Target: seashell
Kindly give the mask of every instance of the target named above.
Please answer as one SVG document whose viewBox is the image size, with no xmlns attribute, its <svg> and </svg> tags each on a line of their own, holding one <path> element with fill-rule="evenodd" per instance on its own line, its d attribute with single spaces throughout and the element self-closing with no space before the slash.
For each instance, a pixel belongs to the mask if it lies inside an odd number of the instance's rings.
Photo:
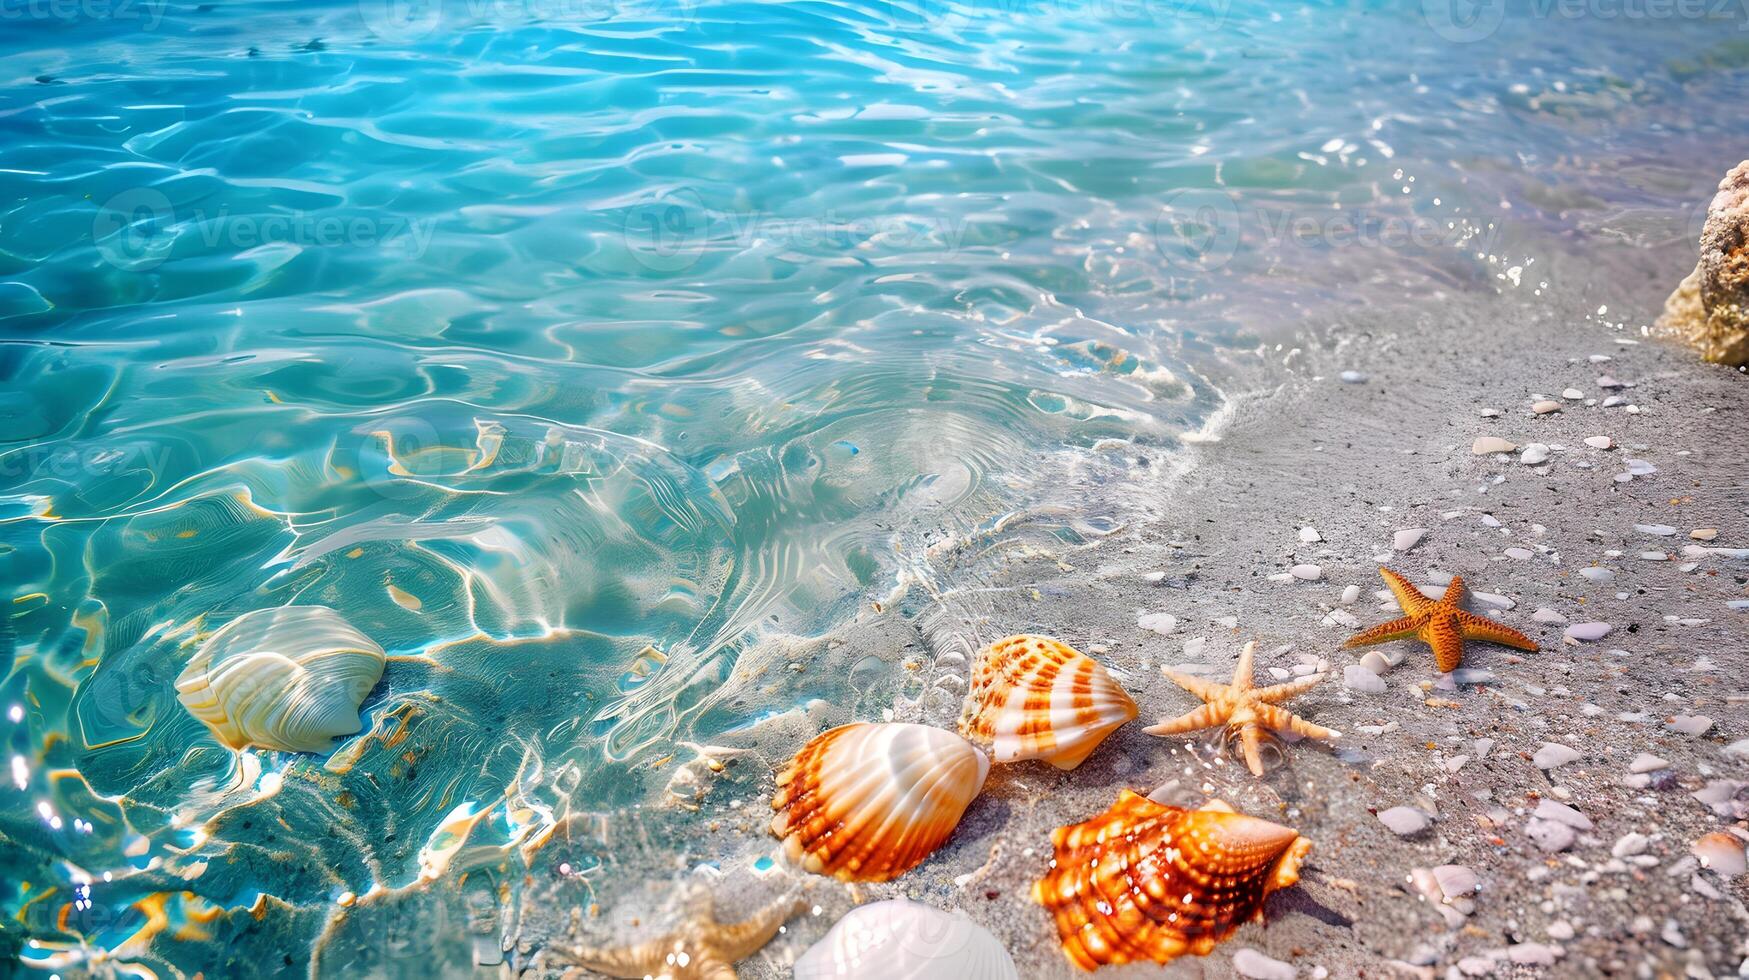
<svg viewBox="0 0 1749 980">
<path fill-rule="evenodd" d="M 989 763 L 984 754 L 956 734 L 922 725 L 854 723 L 826 731 L 812 739 L 778 776 L 771 832 L 782 840 L 785 856 L 808 871 L 851 881 L 886 881 L 917 865 L 949 836 L 986 779 Z"/>
<path fill-rule="evenodd" d="M 1016 980 L 1020 976 L 1009 953 L 991 932 L 964 916 L 900 898 L 859 906 L 840 919 L 829 932 L 796 960 L 793 970 L 796 980 Z"/>
<path fill-rule="evenodd" d="M 980 651 L 959 723 L 959 732 L 972 742 L 989 750 L 997 764 L 1038 758 L 1064 770 L 1074 769 L 1114 730 L 1137 716 L 1137 706 L 1099 663 L 1055 639 L 1034 635 L 1016 635 L 994 642 Z"/>
<path fill-rule="evenodd" d="M 1695 840 L 1690 849 L 1702 866 L 1713 870 L 1727 879 L 1744 874 L 1749 861 L 1746 857 L 1744 844 L 1732 834 L 1723 832 L 1711 832 Z"/>
<path fill-rule="evenodd" d="M 1044 878 L 1034 886 L 1034 898 L 1054 916 L 1066 956 L 1081 969 L 1146 960 L 1163 963 L 1183 954 L 1204 955 L 1244 923 L 1260 917 L 1268 893 L 1294 884 L 1311 843 L 1292 829 L 1238 813 L 1217 799 L 1197 811 L 1159 804 L 1124 789 L 1108 812 L 1052 832 L 1055 856 Z"/>
<path fill-rule="evenodd" d="M 177 698 L 228 747 L 239 750 L 252 745 L 271 750 L 320 753 L 331 750 L 334 739 L 362 729 L 358 707 L 383 674 L 386 661 L 384 650 L 329 608 L 317 606 L 290 606 L 246 612 L 211 635 L 176 679 Z"/>
</svg>

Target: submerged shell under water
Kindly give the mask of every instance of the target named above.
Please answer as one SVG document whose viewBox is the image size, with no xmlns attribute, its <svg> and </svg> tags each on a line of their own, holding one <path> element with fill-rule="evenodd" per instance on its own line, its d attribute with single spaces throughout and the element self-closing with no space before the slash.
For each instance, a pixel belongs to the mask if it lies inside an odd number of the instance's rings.
<svg viewBox="0 0 1749 980">
<path fill-rule="evenodd" d="M 1045 876 L 1034 886 L 1034 898 L 1053 914 L 1066 957 L 1080 969 L 1147 960 L 1164 963 L 1183 954 L 1204 955 L 1244 923 L 1260 916 L 1268 893 L 1297 883 L 1299 868 L 1312 843 L 1292 829 L 1236 812 L 1217 800 L 1196 811 L 1159 804 L 1124 789 L 1108 812 L 1052 832 L 1055 855 Z"/>
<path fill-rule="evenodd" d="M 1138 716 L 1137 705 L 1097 661 L 1052 638 L 1034 635 L 1014 635 L 992 643 L 980 652 L 958 727 L 963 736 L 989 750 L 995 763 L 1039 759 L 1065 770 L 1076 768 L 1112 731 Z"/>
<path fill-rule="evenodd" d="M 238 750 L 252 746 L 273 750 L 320 753 L 330 751 L 336 738 L 358 732 L 363 726 L 357 709 L 384 672 L 386 657 L 383 649 L 329 608 L 317 606 L 290 606 L 249 612 L 228 623 L 207 639 L 176 680 L 179 701 L 227 746 Z"/>
<path fill-rule="evenodd" d="M 1009 953 L 991 932 L 966 917 L 902 898 L 858 906 L 840 919 L 824 937 L 806 950 L 795 962 L 793 975 L 798 980 L 1019 980 L 1019 974 Z"/>
<path fill-rule="evenodd" d="M 990 764 L 984 754 L 954 733 L 909 723 L 854 723 L 826 731 L 810 741 L 778 776 L 770 831 L 783 841 L 785 855 L 808 871 L 856 881 L 885 881 L 914 867 L 946 840 L 983 784 Z"/>
</svg>

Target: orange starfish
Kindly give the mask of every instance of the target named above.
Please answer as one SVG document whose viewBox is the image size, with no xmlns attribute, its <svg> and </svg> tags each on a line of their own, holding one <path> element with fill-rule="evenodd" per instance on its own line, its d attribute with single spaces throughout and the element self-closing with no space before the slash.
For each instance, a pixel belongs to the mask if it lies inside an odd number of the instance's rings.
<svg viewBox="0 0 1749 980">
<path fill-rule="evenodd" d="M 714 897 L 709 887 L 695 881 L 683 886 L 679 896 L 682 906 L 680 922 L 668 933 L 649 941 L 624 947 L 553 948 L 556 954 L 592 971 L 619 978 L 664 977 L 673 980 L 736 980 L 735 962 L 748 957 L 768 943 L 792 915 L 802 907 L 799 890 L 793 890 L 738 924 L 721 924 L 716 918 Z"/>
<path fill-rule="evenodd" d="M 1163 674 L 1170 680 L 1203 700 L 1204 706 L 1177 718 L 1165 719 L 1143 731 L 1158 736 L 1172 735 L 1219 726 L 1238 729 L 1248 768 L 1258 777 L 1263 775 L 1260 747 L 1261 729 L 1287 730 L 1314 739 L 1338 738 L 1341 733 L 1308 722 L 1277 706 L 1277 702 L 1309 690 L 1324 678 L 1322 674 L 1264 688 L 1253 687 L 1253 658 L 1256 642 L 1247 642 L 1243 648 L 1231 684 L 1214 683 L 1163 668 Z"/>
<path fill-rule="evenodd" d="M 1343 647 L 1352 648 L 1404 639 L 1416 639 L 1431 646 L 1439 671 L 1448 673 L 1461 663 L 1464 640 L 1477 640 L 1495 643 L 1530 652 L 1539 652 L 1539 645 L 1523 634 L 1483 616 L 1466 611 L 1461 606 L 1466 590 L 1461 578 L 1454 576 L 1441 599 L 1434 601 L 1423 594 L 1403 576 L 1382 566 L 1379 571 L 1407 615 L 1364 631 L 1348 640 Z"/>
</svg>

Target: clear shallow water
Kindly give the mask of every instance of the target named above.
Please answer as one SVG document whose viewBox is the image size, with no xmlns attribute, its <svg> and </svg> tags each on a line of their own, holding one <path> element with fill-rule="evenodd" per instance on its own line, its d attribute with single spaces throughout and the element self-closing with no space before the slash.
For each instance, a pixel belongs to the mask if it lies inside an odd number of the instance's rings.
<svg viewBox="0 0 1749 980">
<path fill-rule="evenodd" d="M 1096 486 L 1145 485 L 1303 319 L 1341 308 L 1509 292 L 1535 303 L 1539 256 L 1562 250 L 1630 266 L 1634 252 L 1693 237 L 1699 201 L 1742 146 L 1743 18 L 1650 18 L 1515 5 L 1493 29 L 1381 5 L 588 2 L 419 6 L 271 3 L 0 6 L 0 575 L 12 599 L 0 631 L 10 777 L 0 791 L 0 862 L 26 870 L 2 892 L 5 943 L 33 964 L 76 973 L 93 947 L 161 974 L 204 967 L 218 941 L 246 962 L 257 949 L 213 910 L 290 903 L 270 948 L 302 967 L 336 898 L 441 876 L 459 843 L 504 847 L 540 870 L 557 858 L 534 845 L 572 817 L 660 799 L 680 751 L 817 697 L 873 715 L 911 690 L 895 660 L 858 663 L 851 675 L 797 671 L 752 650 L 821 636 L 863 607 L 930 584 L 932 547 L 1094 539 L 1123 517 Z M 176 701 L 173 684 L 197 637 L 246 611 L 296 602 L 332 606 L 397 658 L 365 704 L 367 731 L 328 758 L 225 751 Z"/>
</svg>

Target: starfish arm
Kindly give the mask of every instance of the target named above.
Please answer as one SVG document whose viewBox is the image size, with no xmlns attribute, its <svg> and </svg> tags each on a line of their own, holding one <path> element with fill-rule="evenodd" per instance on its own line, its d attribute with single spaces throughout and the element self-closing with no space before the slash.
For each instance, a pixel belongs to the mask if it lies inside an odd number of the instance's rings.
<svg viewBox="0 0 1749 980">
<path fill-rule="evenodd" d="M 1271 705 L 1259 705 L 1254 708 L 1262 723 L 1277 731 L 1289 731 L 1307 738 L 1320 739 L 1327 739 L 1339 737 L 1339 732 L 1305 721 L 1285 709 Z"/>
<path fill-rule="evenodd" d="M 1292 681 L 1256 690 L 1254 697 L 1260 702 L 1271 705 L 1305 692 L 1316 686 L 1324 680 L 1326 675 L 1316 674 Z"/>
<path fill-rule="evenodd" d="M 1232 686 L 1237 690 L 1243 691 L 1252 688 L 1254 681 L 1254 656 L 1256 645 L 1256 641 L 1248 641 L 1243 647 L 1233 677 Z"/>
<path fill-rule="evenodd" d="M 1223 722 L 1223 715 L 1218 705 L 1212 704 L 1205 704 L 1186 714 L 1172 719 L 1164 719 L 1154 725 L 1144 729 L 1144 733 L 1158 736 L 1175 735 L 1217 726 Z"/>
<path fill-rule="evenodd" d="M 1242 728 L 1240 734 L 1243 752 L 1248 767 L 1255 776 L 1262 777 L 1264 773 L 1260 748 L 1261 729 L 1255 722 L 1245 724 Z"/>
<path fill-rule="evenodd" d="M 1203 700 L 1207 700 L 1214 696 L 1220 685 L 1167 668 L 1162 668 L 1162 674 L 1169 680 Z"/>
<path fill-rule="evenodd" d="M 624 947 L 576 947 L 563 951 L 577 964 L 589 970 L 612 977 L 625 978 L 643 978 L 659 972 L 663 969 L 671 944 L 667 937 L 660 940 Z"/>
<path fill-rule="evenodd" d="M 1462 661 L 1464 635 L 1456 614 L 1430 617 L 1420 632 L 1420 638 L 1430 646 L 1438 669 L 1441 673 L 1453 671 Z"/>
<path fill-rule="evenodd" d="M 1465 600 L 1468 591 L 1461 577 L 1454 575 L 1448 585 L 1439 603 L 1457 610 Z"/>
<path fill-rule="evenodd" d="M 1411 616 L 1423 611 L 1435 603 L 1419 591 L 1407 578 L 1391 569 L 1380 567 L 1380 573 L 1396 599 L 1403 612 Z"/>
<path fill-rule="evenodd" d="M 731 963 L 747 957 L 766 945 L 783 925 L 797 910 L 800 904 L 800 893 L 798 889 L 789 893 L 777 901 L 757 911 L 744 921 L 730 925 L 719 925 L 713 937 L 713 944 Z"/>
<path fill-rule="evenodd" d="M 694 960 L 692 972 L 688 976 L 695 977 L 699 980 L 738 980 L 737 974 L 731 963 L 726 963 L 714 956 L 707 955 L 700 960 Z"/>
<path fill-rule="evenodd" d="M 1458 612 L 1458 623 L 1462 634 L 1465 638 L 1491 642 L 1530 652 L 1539 652 L 1540 646 L 1523 633 L 1505 626 L 1484 616 L 1467 612 Z"/>
<path fill-rule="evenodd" d="M 1413 614 L 1371 628 L 1353 636 L 1343 644 L 1344 648 L 1352 648 L 1394 641 L 1413 637 L 1421 627 L 1421 619 Z"/>
<path fill-rule="evenodd" d="M 1251 769 L 1251 775 L 1263 775 L 1263 729 L 1254 721 L 1248 721 L 1238 729 L 1238 745 L 1245 755 L 1245 768 Z"/>
</svg>

